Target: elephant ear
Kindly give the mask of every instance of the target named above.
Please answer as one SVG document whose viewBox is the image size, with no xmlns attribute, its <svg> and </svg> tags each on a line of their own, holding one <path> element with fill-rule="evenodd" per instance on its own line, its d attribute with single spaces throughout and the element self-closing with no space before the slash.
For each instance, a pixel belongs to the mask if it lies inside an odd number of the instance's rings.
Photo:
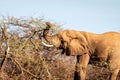
<svg viewBox="0 0 120 80">
<path fill-rule="evenodd" d="M 71 40 L 71 41 L 68 45 L 66 49 L 66 54 L 69 55 L 74 55 L 72 56 L 77 55 L 82 55 L 87 52 L 87 48 L 85 44 L 85 43 L 82 42 L 78 39 L 75 39 Z"/>
<path fill-rule="evenodd" d="M 85 37 L 87 36 L 83 36 L 85 35 L 81 32 L 72 30 L 68 30 L 63 32 L 65 33 L 66 32 L 66 34 L 62 35 L 63 39 L 68 43 L 63 45 L 65 45 L 65 46 L 66 51 L 64 52 L 68 55 L 81 55 L 88 52 L 87 48 L 88 46 L 88 44 L 86 38 Z"/>
</svg>

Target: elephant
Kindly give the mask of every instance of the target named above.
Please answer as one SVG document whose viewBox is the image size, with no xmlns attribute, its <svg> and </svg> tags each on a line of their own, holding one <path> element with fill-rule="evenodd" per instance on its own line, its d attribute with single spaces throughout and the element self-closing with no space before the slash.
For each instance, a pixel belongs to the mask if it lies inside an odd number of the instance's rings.
<svg viewBox="0 0 120 80">
<path fill-rule="evenodd" d="M 100 63 L 102 67 L 105 65 L 107 65 L 109 70 L 111 74 L 108 76 L 110 80 L 116 80 L 120 69 L 120 33 L 118 32 L 108 32 L 100 34 L 98 34 L 90 32 L 83 31 L 71 30 L 64 30 L 60 31 L 57 33 L 53 35 L 49 33 L 50 28 L 54 25 L 53 24 L 49 22 L 46 22 L 46 28 L 44 29 L 42 37 L 46 40 L 45 41 L 43 41 L 42 39 L 42 43 L 44 46 L 51 47 L 55 47 L 62 50 L 62 54 L 66 54 L 68 56 L 75 56 L 77 60 L 76 61 L 75 69 L 75 73 L 77 76 L 76 75 L 75 80 L 85 80 L 86 78 L 86 71 L 87 67 L 90 62 L 91 61 L 95 61 L 96 63 Z M 47 43 L 45 42 L 46 41 L 47 41 Z"/>
</svg>

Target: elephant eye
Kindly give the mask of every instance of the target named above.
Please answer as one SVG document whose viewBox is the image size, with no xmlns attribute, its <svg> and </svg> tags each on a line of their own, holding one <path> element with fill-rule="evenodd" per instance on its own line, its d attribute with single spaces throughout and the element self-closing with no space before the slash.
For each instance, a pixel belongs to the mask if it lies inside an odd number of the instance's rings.
<svg viewBox="0 0 120 80">
<path fill-rule="evenodd" d="M 66 43 L 66 41 L 62 40 L 61 41 L 60 47 L 64 48 Z"/>
<path fill-rule="evenodd" d="M 64 44 L 64 42 L 65 41 L 61 40 L 61 44 Z"/>
</svg>

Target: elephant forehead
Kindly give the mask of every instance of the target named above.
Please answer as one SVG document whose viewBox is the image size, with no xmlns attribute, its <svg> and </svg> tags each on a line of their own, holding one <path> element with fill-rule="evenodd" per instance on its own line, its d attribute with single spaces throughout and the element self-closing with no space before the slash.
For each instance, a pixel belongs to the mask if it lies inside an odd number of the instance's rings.
<svg viewBox="0 0 120 80">
<path fill-rule="evenodd" d="M 79 31 L 69 30 L 65 30 L 60 33 L 62 36 L 68 36 L 71 37 L 69 36 L 74 37 L 79 37 L 77 36 L 81 35 Z"/>
<path fill-rule="evenodd" d="M 72 40 L 70 39 L 78 38 L 79 36 L 79 39 L 81 35 L 80 32 L 72 30 L 63 30 L 65 31 L 61 31 L 59 34 L 62 38 L 63 40 L 68 42 Z"/>
<path fill-rule="evenodd" d="M 55 35 L 52 39 L 52 41 L 57 42 L 55 41 L 60 41 L 58 37 L 56 36 Z"/>
<path fill-rule="evenodd" d="M 65 34 L 61 34 L 61 37 L 64 41 L 69 42 L 70 38 L 71 37 L 67 36 L 66 32 Z"/>
<path fill-rule="evenodd" d="M 64 30 L 66 31 L 62 31 L 61 34 L 62 37 L 67 40 L 70 39 L 81 39 L 79 40 L 84 39 L 85 39 L 85 36 L 83 34 L 84 32 L 72 30 Z"/>
</svg>

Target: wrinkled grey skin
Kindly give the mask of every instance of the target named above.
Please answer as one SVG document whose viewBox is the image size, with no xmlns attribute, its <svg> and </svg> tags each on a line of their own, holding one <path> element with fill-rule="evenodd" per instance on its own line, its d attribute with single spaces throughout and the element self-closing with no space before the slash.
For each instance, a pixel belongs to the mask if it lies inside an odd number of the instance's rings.
<svg viewBox="0 0 120 80">
<path fill-rule="evenodd" d="M 98 61 L 98 64 L 100 61 L 102 65 L 107 65 L 111 71 L 110 80 L 116 80 L 120 67 L 120 34 L 116 32 L 109 32 L 102 34 L 97 34 L 81 31 L 69 30 L 65 30 L 61 31 L 54 35 L 50 35 L 49 32 L 49 30 L 52 25 L 51 23 L 47 22 L 46 21 L 47 28 L 44 30 L 43 35 L 43 36 L 48 43 L 49 41 L 49 44 L 42 42 L 43 44 L 44 45 L 48 47 L 52 47 L 54 46 L 58 48 L 63 50 L 62 53 L 67 55 L 70 56 L 76 56 L 77 60 L 76 63 L 75 80 L 85 80 L 86 74 L 86 70 L 87 66 L 90 61 Z"/>
</svg>

